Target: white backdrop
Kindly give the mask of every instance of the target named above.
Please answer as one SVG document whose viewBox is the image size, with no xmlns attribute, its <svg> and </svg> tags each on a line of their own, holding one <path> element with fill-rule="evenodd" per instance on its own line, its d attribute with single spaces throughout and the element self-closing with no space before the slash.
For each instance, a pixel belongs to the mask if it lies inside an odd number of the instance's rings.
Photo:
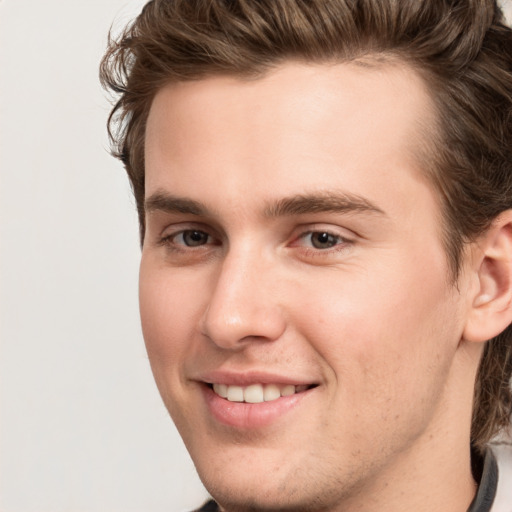
<svg viewBox="0 0 512 512">
<path fill-rule="evenodd" d="M 207 496 L 155 389 L 140 332 L 137 303 L 138 235 L 134 203 L 121 165 L 108 155 L 105 122 L 109 107 L 96 77 L 111 21 L 125 22 L 140 10 L 143 0 L 0 0 L 0 385 L 0 512 L 177 512 L 193 509 Z"/>
<path fill-rule="evenodd" d="M 134 203 L 121 165 L 108 155 L 105 125 L 109 105 L 98 83 L 98 66 L 112 20 L 127 21 L 140 9 L 143 0 L 1 0 L 0 5 L 0 216 L 1 220 L 0 311 L 0 407 L 0 512 L 146 512 L 191 510 L 207 497 L 153 384 L 139 326 L 137 298 L 138 232 Z"/>
</svg>

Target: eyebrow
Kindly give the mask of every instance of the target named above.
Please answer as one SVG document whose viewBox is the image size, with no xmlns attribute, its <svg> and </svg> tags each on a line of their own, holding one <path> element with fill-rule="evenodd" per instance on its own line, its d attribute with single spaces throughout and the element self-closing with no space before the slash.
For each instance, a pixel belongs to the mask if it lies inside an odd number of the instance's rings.
<svg viewBox="0 0 512 512">
<path fill-rule="evenodd" d="M 191 199 L 174 196 L 161 191 L 157 191 L 145 200 L 144 206 L 146 214 L 156 211 L 160 211 L 168 213 L 177 213 L 188 214 L 196 216 L 205 216 L 208 214 L 208 210 L 200 203 Z"/>
<path fill-rule="evenodd" d="M 385 215 L 384 211 L 364 197 L 348 193 L 326 192 L 301 194 L 283 198 L 267 204 L 263 212 L 265 217 L 271 218 L 318 213 L 369 213 Z M 196 216 L 211 216 L 209 209 L 199 202 L 191 199 L 175 196 L 162 191 L 157 191 L 145 200 L 145 210 L 147 214 L 158 210 L 167 213 L 178 213 Z"/>
<path fill-rule="evenodd" d="M 278 200 L 277 202 L 268 206 L 265 211 L 265 216 L 270 217 L 288 216 L 317 213 L 372 213 L 385 215 L 384 211 L 364 197 L 343 192 L 342 193 L 330 192 L 320 192 L 318 193 L 296 195 Z"/>
</svg>

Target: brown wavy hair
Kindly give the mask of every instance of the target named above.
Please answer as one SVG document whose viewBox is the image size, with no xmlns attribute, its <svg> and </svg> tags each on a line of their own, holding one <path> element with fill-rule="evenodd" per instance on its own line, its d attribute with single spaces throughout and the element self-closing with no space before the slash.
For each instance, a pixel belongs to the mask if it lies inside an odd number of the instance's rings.
<svg viewBox="0 0 512 512">
<path fill-rule="evenodd" d="M 134 193 L 139 214 L 141 241 L 145 230 L 144 203 L 144 143 L 146 119 L 155 93 L 168 82 L 195 80 L 212 75 L 259 76 L 288 60 L 311 62 L 340 62 L 366 57 L 398 60 L 412 66 L 425 80 L 436 105 L 438 125 L 433 130 L 422 158 L 425 169 L 439 194 L 443 215 L 443 240 L 454 283 L 458 275 L 465 244 L 484 232 L 499 213 L 512 207 L 512 30 L 505 25 L 502 13 L 494 0 L 153 0 L 146 4 L 141 13 L 117 38 L 109 37 L 109 45 L 101 64 L 100 75 L 103 86 L 117 96 L 108 124 L 113 154 L 124 162 Z M 510 327 L 486 344 L 475 386 L 471 439 L 473 446 L 481 450 L 496 433 L 508 427 L 512 408 L 510 381 L 512 373 L 512 331 Z"/>
</svg>

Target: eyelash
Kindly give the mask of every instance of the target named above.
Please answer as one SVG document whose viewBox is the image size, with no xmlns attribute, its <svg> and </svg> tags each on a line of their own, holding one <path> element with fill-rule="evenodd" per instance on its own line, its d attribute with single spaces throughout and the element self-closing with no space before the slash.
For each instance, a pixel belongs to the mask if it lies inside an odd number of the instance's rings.
<svg viewBox="0 0 512 512">
<path fill-rule="evenodd" d="M 311 230 L 301 234 L 296 240 L 304 240 L 307 236 L 311 237 L 314 235 L 325 235 L 334 243 L 331 246 L 322 248 L 318 247 L 315 247 L 315 250 L 322 252 L 324 252 L 332 248 L 342 244 L 348 242 L 345 238 L 335 233 L 331 233 L 330 231 L 324 230 Z M 311 241 L 311 245 L 314 245 L 313 241 Z M 325 242 L 329 244 L 329 241 Z"/>
<path fill-rule="evenodd" d="M 355 240 L 354 238 L 338 232 L 334 230 L 323 229 L 312 229 L 302 233 L 295 238 L 291 245 L 292 248 L 300 247 L 300 257 L 306 261 L 312 263 L 316 261 L 319 265 L 340 262 L 339 258 L 350 252 L 354 248 Z M 307 241 L 313 234 L 325 234 L 335 239 L 335 243 L 331 247 L 322 249 L 316 248 L 312 246 L 311 238 Z M 303 245 L 304 243 L 309 245 Z"/>
<path fill-rule="evenodd" d="M 349 238 L 325 229 L 312 229 L 297 235 L 288 246 L 292 248 L 295 247 L 301 247 L 303 254 L 308 257 L 321 258 L 329 257 L 334 253 L 338 253 L 346 250 L 352 246 L 354 242 Z M 204 229 L 198 229 L 190 228 L 180 230 L 164 236 L 158 241 L 158 245 L 164 246 L 169 250 L 176 253 L 186 253 L 190 254 L 196 251 L 203 251 L 213 245 L 219 245 L 222 243 Z M 324 248 L 312 247 L 313 241 L 309 247 L 298 243 L 316 234 L 317 235 L 325 235 L 334 241 L 332 246 Z M 195 233 L 208 237 L 205 243 L 194 246 L 176 242 L 176 238 Z"/>
<path fill-rule="evenodd" d="M 176 243 L 175 240 L 177 237 L 185 235 L 187 233 L 198 233 L 206 236 L 208 242 L 208 239 L 213 239 L 212 235 L 201 229 L 184 229 L 164 236 L 158 241 L 158 245 L 164 246 L 173 251 L 188 251 L 200 249 L 206 245 L 212 245 L 207 243 L 195 246 L 189 246 L 184 243 Z"/>
</svg>

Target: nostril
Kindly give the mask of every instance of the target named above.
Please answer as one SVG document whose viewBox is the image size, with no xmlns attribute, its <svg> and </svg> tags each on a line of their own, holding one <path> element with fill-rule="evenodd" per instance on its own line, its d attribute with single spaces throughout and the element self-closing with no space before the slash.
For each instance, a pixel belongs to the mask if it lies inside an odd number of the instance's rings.
<svg viewBox="0 0 512 512">
<path fill-rule="evenodd" d="M 202 322 L 201 333 L 216 345 L 222 348 L 233 350 L 241 349 L 248 344 L 275 341 L 280 338 L 286 328 L 286 323 L 281 311 L 276 311 L 266 307 L 248 307 L 242 308 L 239 304 L 238 308 L 234 308 L 227 314 L 220 308 L 210 307 L 207 312 Z"/>
<path fill-rule="evenodd" d="M 239 350 L 254 342 L 258 343 L 278 340 L 286 328 L 285 315 L 267 287 L 259 285 L 252 280 L 236 274 L 235 269 L 228 272 L 225 268 L 225 273 L 221 275 L 214 290 L 207 303 L 198 327 L 202 335 L 221 348 L 232 350 Z"/>
</svg>

